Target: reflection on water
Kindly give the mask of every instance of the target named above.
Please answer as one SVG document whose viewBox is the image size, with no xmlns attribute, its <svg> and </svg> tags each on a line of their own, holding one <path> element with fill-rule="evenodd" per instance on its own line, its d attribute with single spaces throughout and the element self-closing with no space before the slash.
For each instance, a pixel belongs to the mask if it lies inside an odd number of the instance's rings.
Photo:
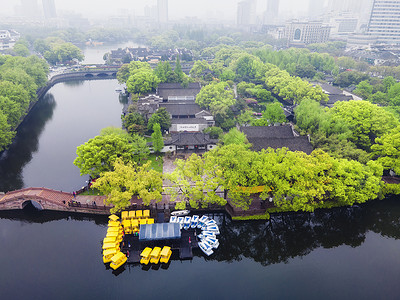
<svg viewBox="0 0 400 300">
<path fill-rule="evenodd" d="M 31 111 L 18 128 L 16 137 L 13 143 L 7 151 L 4 151 L 0 157 L 0 190 L 5 192 L 11 190 L 19 189 L 23 187 L 22 170 L 27 163 L 32 159 L 32 154 L 38 150 L 39 137 L 43 130 L 46 123 L 52 118 L 56 103 L 54 97 L 51 93 L 47 93 L 32 109 Z"/>
<path fill-rule="evenodd" d="M 399 199 L 388 199 L 384 201 L 374 201 L 361 206 L 337 208 L 329 210 L 318 210 L 314 213 L 290 213 L 273 215 L 268 222 L 260 221 L 237 222 L 233 221 L 224 213 L 215 213 L 211 215 L 219 224 L 221 234 L 219 235 L 220 246 L 213 255 L 204 259 L 229 262 L 240 261 L 245 257 L 250 258 L 264 266 L 281 263 L 287 263 L 291 258 L 305 256 L 320 247 L 330 249 L 343 245 L 358 247 L 365 241 L 366 234 L 370 231 L 395 239 L 400 239 L 400 206 Z M 56 221 L 89 221 L 106 227 L 108 220 L 107 216 L 97 216 L 81 214 L 71 214 L 62 212 L 40 211 L 33 208 L 18 211 L 0 212 L 0 219 L 5 219 L 19 221 L 26 223 L 44 223 Z M 200 250 L 194 252 L 198 256 L 203 256 Z M 179 255 L 175 255 L 175 259 L 179 259 Z"/>
<path fill-rule="evenodd" d="M 73 165 L 76 154 L 76 147 L 99 134 L 101 129 L 108 126 L 120 127 L 122 106 L 117 93 L 115 93 L 116 79 L 110 80 L 71 81 L 57 84 L 36 104 L 18 129 L 17 137 L 9 150 L 3 154 L 0 160 L 0 191 L 6 191 L 29 187 L 46 187 L 71 192 L 80 188 L 85 184 L 87 177 L 81 177 L 78 168 Z"/>
<path fill-rule="evenodd" d="M 180 261 L 176 252 L 170 264 L 164 267 L 158 266 L 127 265 L 115 272 L 102 263 L 101 244 L 107 230 L 107 217 L 97 217 L 40 211 L 17 211 L 0 213 L 0 261 L 2 278 L 0 288 L 3 299 L 27 299 L 27 290 L 31 299 L 119 299 L 133 297 L 148 299 L 159 299 L 172 294 L 174 299 L 186 299 L 190 294 L 193 299 L 300 299 L 381 299 L 383 294 L 388 299 L 396 299 L 400 291 L 397 281 L 400 275 L 400 261 L 398 253 L 400 232 L 399 228 L 400 208 L 398 199 L 375 201 L 359 207 L 328 210 L 319 210 L 311 215 L 301 213 L 276 215 L 268 222 L 233 222 L 224 214 L 215 214 L 214 217 L 220 225 L 220 246 L 211 257 L 206 257 L 198 250 L 194 251 L 195 257 L 190 261 Z"/>
</svg>

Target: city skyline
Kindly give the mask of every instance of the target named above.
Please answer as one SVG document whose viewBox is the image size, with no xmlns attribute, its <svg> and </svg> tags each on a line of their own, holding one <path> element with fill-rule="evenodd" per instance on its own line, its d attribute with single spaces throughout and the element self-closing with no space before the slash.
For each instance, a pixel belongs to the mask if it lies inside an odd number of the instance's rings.
<svg viewBox="0 0 400 300">
<path fill-rule="evenodd" d="M 158 0 L 145 1 L 133 0 L 113 0 L 111 6 L 109 2 L 90 0 L 81 1 L 75 0 L 54 0 L 57 14 L 67 12 L 80 13 L 83 17 L 90 18 L 103 15 L 109 15 L 111 16 L 125 14 L 132 14 L 136 16 L 144 15 L 145 6 L 157 6 Z M 222 20 L 227 20 L 236 21 L 237 11 L 237 6 L 240 0 L 228 0 L 214 1 L 208 0 L 198 1 L 168 0 L 168 18 L 172 20 L 178 20 L 184 17 L 196 17 L 201 19 L 212 18 L 218 18 Z M 289 12 L 294 14 L 307 12 L 308 0 L 280 0 L 279 5 L 280 12 Z M 21 6 L 22 1 L 30 1 L 28 0 L 0 0 L 0 5 L 2 8 L 0 15 L 6 15 L 10 16 L 15 14 L 16 7 Z M 267 0 L 257 0 L 257 14 L 261 15 L 267 8 Z M 37 2 L 37 6 L 42 10 L 42 0 L 33 0 L 33 2 Z"/>
</svg>

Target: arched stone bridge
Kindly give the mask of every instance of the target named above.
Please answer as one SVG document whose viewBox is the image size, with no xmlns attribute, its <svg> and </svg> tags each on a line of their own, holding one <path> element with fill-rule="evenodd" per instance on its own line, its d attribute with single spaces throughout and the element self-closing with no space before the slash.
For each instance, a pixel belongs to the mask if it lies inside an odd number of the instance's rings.
<svg viewBox="0 0 400 300">
<path fill-rule="evenodd" d="M 63 82 L 74 80 L 91 80 L 108 79 L 112 79 L 116 78 L 116 75 L 120 66 L 115 66 L 99 65 L 92 68 L 87 68 L 83 67 L 78 70 L 72 70 L 59 74 L 55 75 L 50 78 L 45 86 L 41 88 L 37 91 L 38 98 L 42 97 L 51 87 L 58 83 Z"/>
<path fill-rule="evenodd" d="M 0 196 L 0 210 L 16 210 L 25 208 L 29 204 L 31 204 L 39 210 L 49 210 L 73 212 L 78 212 L 102 214 L 108 214 L 110 207 L 104 206 L 104 196 L 77 195 L 75 199 L 73 195 L 74 194 L 45 188 L 27 188 L 9 192 Z"/>
</svg>

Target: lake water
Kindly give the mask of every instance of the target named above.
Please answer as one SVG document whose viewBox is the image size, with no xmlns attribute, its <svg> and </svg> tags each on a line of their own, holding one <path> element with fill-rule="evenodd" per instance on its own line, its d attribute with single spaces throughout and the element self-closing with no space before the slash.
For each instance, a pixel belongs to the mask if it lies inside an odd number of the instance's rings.
<svg viewBox="0 0 400 300">
<path fill-rule="evenodd" d="M 369 299 L 398 299 L 400 288 L 398 281 L 400 277 L 400 230 L 399 226 L 400 206 L 398 199 L 384 201 L 377 201 L 360 207 L 334 209 L 330 211 L 321 210 L 313 214 L 287 214 L 274 216 L 270 222 L 256 222 L 242 223 L 232 222 L 223 215 L 214 215 L 221 229 L 220 246 L 212 256 L 206 258 L 199 250 L 192 261 L 172 260 L 166 268 L 146 269 L 139 265 L 126 266 L 117 274 L 103 264 L 101 254 L 101 242 L 107 230 L 105 217 L 88 217 L 49 212 L 24 211 L 0 213 L 0 257 L 1 273 L 0 288 L 2 299 L 121 299 L 125 298 L 146 299 Z"/>
<path fill-rule="evenodd" d="M 232 222 L 227 216 L 220 214 L 214 216 L 220 227 L 220 246 L 211 257 L 206 257 L 198 250 L 192 261 L 179 261 L 175 252 L 174 258 L 166 268 L 143 268 L 139 265 L 127 266 L 116 273 L 102 264 L 101 243 L 107 231 L 107 218 L 31 210 L 0 212 L 0 299 L 187 299 L 398 299 L 400 294 L 400 203 L 398 197 L 382 201 L 376 201 L 357 207 L 318 211 L 313 214 L 302 213 L 273 215 L 270 222 Z M 35 107 L 20 127 L 15 143 L 0 157 L 0 190 L 6 191 L 31 186 L 43 186 L 68 191 L 81 187 L 86 179 L 73 164 L 76 147 L 98 134 L 101 128 L 120 125 L 121 104 L 115 90 L 117 80 L 100 80 L 57 84 Z"/>
</svg>

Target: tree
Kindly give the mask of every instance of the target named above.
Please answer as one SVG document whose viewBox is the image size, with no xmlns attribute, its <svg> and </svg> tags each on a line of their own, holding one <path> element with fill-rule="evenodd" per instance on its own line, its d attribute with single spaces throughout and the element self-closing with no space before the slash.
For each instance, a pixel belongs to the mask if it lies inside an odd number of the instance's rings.
<svg viewBox="0 0 400 300">
<path fill-rule="evenodd" d="M 149 132 L 153 132 L 153 127 L 155 123 L 157 123 L 161 126 L 161 130 L 164 132 L 168 130 L 171 126 L 171 117 L 165 107 L 160 107 L 150 118 L 148 122 L 148 126 L 147 127 Z"/>
<path fill-rule="evenodd" d="M 44 54 L 45 59 L 46 59 L 49 63 L 54 65 L 59 63 L 63 64 L 70 63 L 74 60 L 81 61 L 83 61 L 84 57 L 84 56 L 81 50 L 76 46 L 71 43 L 61 42 L 63 43 L 52 43 L 51 46 L 51 50 L 46 51 Z"/>
<path fill-rule="evenodd" d="M 367 81 L 369 80 L 364 80 L 359 83 L 354 91 L 354 93 L 358 95 L 365 100 L 371 96 L 373 90 L 373 86 Z"/>
<path fill-rule="evenodd" d="M 229 132 L 222 136 L 222 141 L 224 145 L 229 145 L 233 144 L 242 145 L 246 145 L 248 148 L 250 145 L 245 134 L 241 132 L 235 128 L 232 128 Z"/>
<path fill-rule="evenodd" d="M 196 103 L 205 108 L 210 110 L 213 115 L 219 114 L 222 115 L 227 115 L 230 108 L 230 106 L 234 105 L 236 101 L 233 95 L 233 91 L 229 89 L 229 85 L 225 82 L 212 82 L 212 83 L 203 87 L 202 88 L 196 98 Z"/>
<path fill-rule="evenodd" d="M 21 84 L 15 84 L 11 82 L 7 81 L 0 81 L 0 96 L 3 96 L 14 102 L 19 104 L 22 110 L 24 111 L 28 108 L 30 101 L 30 99 L 29 94 Z"/>
<path fill-rule="evenodd" d="M 156 123 L 153 126 L 153 132 L 151 136 L 153 145 L 153 148 L 156 153 L 160 152 L 163 149 L 164 145 L 160 124 Z"/>
<path fill-rule="evenodd" d="M 19 56 L 26 57 L 30 55 L 30 51 L 29 50 L 25 45 L 21 44 L 15 44 L 13 49 L 15 53 Z"/>
<path fill-rule="evenodd" d="M 144 159 L 147 159 L 150 153 L 150 150 L 148 146 L 147 147 L 147 142 L 145 138 L 136 134 L 132 134 L 131 138 L 131 142 L 133 147 L 133 153 L 135 161 L 140 162 Z"/>
<path fill-rule="evenodd" d="M 219 127 L 214 126 L 204 129 L 203 133 L 209 134 L 210 138 L 215 139 L 219 139 L 219 137 L 223 134 L 223 130 Z"/>
<path fill-rule="evenodd" d="M 176 62 L 174 72 L 177 78 L 177 82 L 182 83 L 184 79 L 185 75 L 182 70 L 181 67 L 179 54 L 176 59 Z"/>
<path fill-rule="evenodd" d="M 364 150 L 369 151 L 376 138 L 387 133 L 392 129 L 398 126 L 399 122 L 393 114 L 378 106 L 366 101 L 358 101 L 352 100 L 347 102 L 342 101 L 336 102 L 334 106 L 331 110 L 332 116 L 334 120 L 340 119 L 347 123 L 351 131 L 351 136 L 348 138 L 360 148 Z"/>
<path fill-rule="evenodd" d="M 130 134 L 143 134 L 145 130 L 145 121 L 143 116 L 139 113 L 135 111 L 133 111 L 122 117 L 122 121 L 123 125 Z"/>
<path fill-rule="evenodd" d="M 286 117 L 283 111 L 282 106 L 279 102 L 274 102 L 276 103 L 267 104 L 266 107 L 265 111 L 263 113 L 263 119 L 267 120 L 268 124 L 268 125 L 276 123 L 282 123 L 287 121 Z"/>
<path fill-rule="evenodd" d="M 396 127 L 389 132 L 381 137 L 375 139 L 376 144 L 372 145 L 372 152 L 374 156 L 377 160 L 385 169 L 389 169 L 393 170 L 396 174 L 400 174 L 400 126 Z"/>
<path fill-rule="evenodd" d="M 0 108 L 0 152 L 1 152 L 7 148 L 11 143 L 16 133 L 17 132 L 11 131 L 11 127 L 9 123 L 7 121 L 7 117 Z"/>
<path fill-rule="evenodd" d="M 156 89 L 156 88 L 160 82 L 160 81 L 157 76 L 155 76 L 151 70 L 144 70 L 146 69 L 135 72 L 133 75 L 130 75 L 127 81 L 127 88 L 128 92 L 132 93 L 143 94 L 150 92 Z"/>
<path fill-rule="evenodd" d="M 114 162 L 117 158 L 121 158 L 124 163 L 132 162 L 134 159 L 134 148 L 127 138 L 117 134 L 109 134 L 105 135 L 101 135 L 91 139 L 87 142 L 77 147 L 77 156 L 73 163 L 80 169 L 80 174 L 83 175 L 87 174 L 94 178 L 98 176 L 103 172 L 112 171 Z"/>
<path fill-rule="evenodd" d="M 167 62 L 159 62 L 155 70 L 154 69 L 154 73 L 160 80 L 160 82 L 164 83 L 177 82 L 175 74 L 172 70 L 172 69 L 170 64 L 168 60 Z"/>
<path fill-rule="evenodd" d="M 160 201 L 162 198 L 162 178 L 161 174 L 149 168 L 150 163 L 140 166 L 134 163 L 125 163 L 121 158 L 117 158 L 113 164 L 113 170 L 101 173 L 101 176 L 93 183 L 92 188 L 96 188 L 103 194 L 107 195 L 106 203 L 114 206 L 111 209 L 111 213 L 115 213 L 120 211 L 131 205 L 130 199 L 135 195 L 142 199 L 145 205 L 149 205 L 152 200 Z"/>
<path fill-rule="evenodd" d="M 119 69 L 117 73 L 117 79 L 120 84 L 125 83 L 126 83 L 130 75 L 129 64 L 123 64 Z"/>
<path fill-rule="evenodd" d="M 13 101 L 6 97 L 0 96 L 0 109 L 2 110 L 2 114 L 6 116 L 8 124 L 12 127 L 10 128 L 15 128 L 18 124 L 22 115 L 24 114 L 24 110 L 22 110 L 20 104 Z"/>
</svg>

